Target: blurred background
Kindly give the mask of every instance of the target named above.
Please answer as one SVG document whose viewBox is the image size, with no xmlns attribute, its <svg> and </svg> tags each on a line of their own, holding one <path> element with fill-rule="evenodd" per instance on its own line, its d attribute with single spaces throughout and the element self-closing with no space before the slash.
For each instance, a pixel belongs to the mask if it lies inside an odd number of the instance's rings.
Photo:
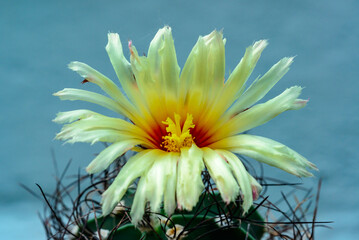
<svg viewBox="0 0 359 240">
<path fill-rule="evenodd" d="M 266 168 L 266 175 L 279 178 L 286 181 L 298 181 L 316 189 L 318 179 L 323 178 L 317 221 L 334 221 L 332 229 L 320 228 L 316 230 L 316 239 L 355 239 L 359 233 L 358 184 L 359 96 L 358 92 L 359 58 L 358 45 L 359 35 L 359 2 L 355 0 L 309 0 L 291 1 L 283 0 L 241 1 L 237 0 L 177 1 L 156 0 L 138 1 L 6 1 L 0 1 L 0 100 L 1 106 L 0 129 L 0 233 L 2 239 L 45 239 L 45 233 L 38 216 L 43 210 L 43 203 L 18 185 L 23 184 L 39 194 L 35 183 L 40 184 L 46 192 L 51 192 L 55 185 L 54 156 L 57 161 L 59 172 L 72 159 L 69 175 L 83 170 L 96 153 L 104 147 L 100 144 L 93 145 L 83 144 L 66 145 L 52 139 L 61 127 L 51 121 L 57 112 L 80 108 L 101 109 L 89 104 L 77 102 L 62 102 L 51 94 L 67 87 L 97 89 L 89 84 L 81 85 L 82 78 L 67 68 L 68 62 L 76 60 L 85 62 L 115 80 L 115 75 L 105 50 L 108 32 L 119 32 L 124 47 L 130 38 L 139 52 L 146 52 L 151 40 L 159 28 L 168 25 L 172 27 L 179 64 L 182 68 L 199 35 L 206 35 L 215 29 L 222 30 L 226 39 L 226 70 L 228 74 L 237 65 L 247 46 L 260 39 L 268 39 L 269 43 L 250 79 L 254 80 L 258 75 L 262 74 L 281 58 L 287 56 L 296 56 L 294 64 L 282 80 L 270 91 L 265 100 L 275 96 L 288 87 L 295 85 L 305 86 L 302 98 L 311 100 L 305 109 L 287 112 L 268 123 L 255 129 L 250 133 L 271 138 L 289 146 L 305 156 L 320 169 L 315 178 L 301 180 L 271 168 Z M 129 56 L 127 48 L 124 53 Z"/>
</svg>

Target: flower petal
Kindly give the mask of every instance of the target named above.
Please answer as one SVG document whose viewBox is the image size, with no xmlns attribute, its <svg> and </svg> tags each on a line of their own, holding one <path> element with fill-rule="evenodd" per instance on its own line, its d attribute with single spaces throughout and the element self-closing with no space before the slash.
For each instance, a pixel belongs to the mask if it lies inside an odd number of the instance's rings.
<svg viewBox="0 0 359 240">
<path fill-rule="evenodd" d="M 165 191 L 169 190 L 169 193 L 173 192 L 173 196 L 169 196 L 174 198 L 174 191 L 166 188 L 167 182 L 169 178 L 173 178 L 172 173 L 176 178 L 176 172 L 172 172 L 174 171 L 176 166 L 176 162 L 173 160 L 172 153 L 163 152 L 162 155 L 157 157 L 152 166 L 143 178 L 147 179 L 146 180 L 147 190 L 147 198 L 150 203 L 151 211 L 154 212 L 158 212 L 160 208 L 163 198 Z M 171 186 L 175 190 L 175 185 Z"/>
<path fill-rule="evenodd" d="M 118 174 L 114 181 L 107 190 L 103 193 L 102 198 L 102 205 L 103 215 L 107 215 L 111 213 L 114 208 L 122 198 L 126 192 L 131 183 L 135 182 L 135 179 L 143 175 L 152 165 L 155 160 L 157 155 L 161 150 L 152 149 L 150 150 L 145 150 L 136 154 L 128 160 L 128 161 Z"/>
<path fill-rule="evenodd" d="M 150 71 L 152 79 L 160 84 L 164 90 L 165 94 L 168 90 L 173 95 L 177 96 L 177 92 L 179 80 L 179 75 L 180 69 L 178 65 L 174 43 L 172 36 L 170 27 L 166 26 L 158 31 L 154 38 L 151 42 L 148 52 L 148 58 Z"/>
<path fill-rule="evenodd" d="M 192 90 L 190 88 L 193 86 L 201 86 L 208 90 L 214 83 L 217 86 L 224 81 L 225 57 L 224 42 L 222 32 L 214 31 L 208 35 L 204 36 L 205 37 L 200 36 L 196 44 L 193 48 L 186 62 L 182 72 L 180 81 L 185 90 Z"/>
<path fill-rule="evenodd" d="M 97 173 L 104 170 L 117 158 L 125 153 L 139 143 L 139 141 L 137 140 L 126 140 L 118 142 L 117 142 L 104 149 L 91 163 L 87 166 L 86 171 L 91 174 Z"/>
<path fill-rule="evenodd" d="M 224 106 L 225 110 L 233 103 L 236 98 L 240 95 L 241 91 L 240 91 L 243 87 L 256 65 L 256 64 L 260 57 L 262 52 L 269 43 L 265 40 L 261 40 L 256 42 L 251 46 L 247 47 L 246 51 L 243 57 L 240 62 L 236 67 L 229 77 L 225 84 L 223 92 L 220 96 L 224 98 L 222 101 L 227 105 Z"/>
<path fill-rule="evenodd" d="M 79 109 L 81 110 L 76 110 L 64 112 L 59 112 L 56 117 L 53 121 L 60 124 L 66 123 L 70 123 L 81 119 L 90 117 L 96 115 L 100 115 L 97 113 L 89 110 L 83 109 Z"/>
<path fill-rule="evenodd" d="M 180 77 L 180 95 L 181 105 L 185 104 L 189 106 L 196 120 L 203 111 L 204 113 L 204 109 L 210 108 L 211 104 L 215 99 L 215 94 L 217 93 L 219 88 L 223 86 L 224 78 L 225 52 L 224 54 L 224 42 L 222 32 L 214 31 L 206 36 L 199 38 L 196 44 L 193 48 L 185 64 Z"/>
<path fill-rule="evenodd" d="M 115 100 L 122 110 L 121 114 L 127 117 L 133 121 L 136 122 L 139 118 L 137 110 L 128 100 L 123 94 L 119 88 L 108 78 L 99 72 L 92 68 L 86 64 L 79 62 L 72 62 L 68 65 L 71 70 L 75 71 L 84 78 L 88 81 L 97 84 L 103 90 L 111 97 Z"/>
<path fill-rule="evenodd" d="M 132 69 L 137 81 L 140 93 L 143 97 L 144 101 L 146 105 L 145 106 L 152 115 L 151 115 L 157 122 L 159 124 L 168 117 L 168 113 L 166 111 L 166 104 L 163 104 L 165 100 L 163 96 L 164 92 L 162 90 L 162 86 L 158 82 L 151 78 L 151 74 L 150 69 L 148 58 L 144 56 L 139 56 L 135 47 L 136 46 L 130 45 L 131 59 L 131 65 Z M 147 117 L 151 122 L 152 118 Z"/>
<path fill-rule="evenodd" d="M 122 86 L 130 99 L 136 98 L 135 97 L 138 93 L 136 80 L 133 76 L 131 65 L 126 59 L 123 54 L 123 50 L 119 35 L 116 33 L 108 33 L 108 43 L 106 46 L 106 50 L 110 59 L 111 63 Z"/>
<path fill-rule="evenodd" d="M 73 131 L 81 131 L 97 129 L 110 129 L 117 130 L 123 132 L 130 133 L 137 137 L 141 136 L 146 137 L 147 135 L 142 129 L 131 123 L 119 118 L 115 118 L 109 117 L 96 113 L 90 111 L 88 112 L 81 112 L 72 111 L 70 112 L 66 112 L 61 114 L 60 116 L 68 115 L 69 117 L 73 118 L 76 116 L 81 117 L 79 121 L 76 121 L 70 124 L 64 125 L 63 130 L 57 135 L 61 135 L 68 132 Z M 85 115 L 79 115 L 81 114 L 85 114 L 90 116 L 85 118 Z"/>
<path fill-rule="evenodd" d="M 143 217 L 144 211 L 147 201 L 150 201 L 151 212 L 158 212 L 160 208 L 162 201 L 164 195 L 164 199 L 165 211 L 169 215 L 174 211 L 175 207 L 175 194 L 176 172 L 176 168 L 178 155 L 173 153 L 162 152 L 158 152 L 156 159 L 153 163 L 152 167 L 148 171 L 144 173 L 139 182 L 136 192 L 133 204 L 131 210 L 132 223 L 136 224 L 141 221 Z"/>
<path fill-rule="evenodd" d="M 209 131 L 209 128 L 215 124 L 223 114 L 243 92 L 245 83 L 252 72 L 262 52 L 267 45 L 268 44 L 266 40 L 261 40 L 256 42 L 251 46 L 248 47 L 242 59 L 223 86 L 216 86 L 218 93 L 216 97 L 212 97 L 212 104 L 206 104 L 210 107 L 206 113 L 201 109 L 200 111 L 205 113 L 201 120 L 204 126 L 205 126 L 202 131 Z M 224 122 L 228 120 L 228 118 L 224 118 Z"/>
<path fill-rule="evenodd" d="M 205 43 L 208 52 L 207 57 L 207 80 L 211 83 L 213 91 L 218 91 L 218 87 L 222 87 L 224 82 L 225 66 L 225 41 L 221 32 L 215 30 L 208 35 L 204 36 L 203 39 Z"/>
<path fill-rule="evenodd" d="M 77 131 L 67 132 L 66 134 L 60 135 L 59 135 L 55 138 L 63 141 L 67 140 L 66 143 L 86 142 L 93 144 L 100 141 L 103 142 L 111 143 L 130 139 L 135 139 L 133 136 L 119 132 L 120 131 L 109 129 L 94 129 L 96 130 L 81 131 Z M 143 143 L 143 141 L 138 139 L 137 138 L 138 144 Z"/>
<path fill-rule="evenodd" d="M 280 143 L 270 139 L 262 137 L 245 134 L 234 136 L 223 139 L 213 144 L 208 147 L 219 149 L 225 149 L 229 151 L 247 156 L 259 161 L 267 164 L 281 169 L 296 176 L 305 177 L 313 176 L 306 168 L 317 170 L 316 166 L 295 151 Z"/>
<path fill-rule="evenodd" d="M 115 71 L 119 79 L 121 84 L 125 91 L 127 95 L 134 105 L 138 110 L 141 116 L 137 120 L 136 118 L 137 123 L 147 128 L 148 127 L 148 123 L 153 122 L 152 116 L 149 114 L 146 102 L 147 101 L 144 94 L 140 92 L 138 81 L 135 79 L 141 80 L 137 75 L 137 79 L 131 65 L 126 59 L 123 54 L 122 45 L 118 34 L 114 33 L 108 33 L 108 43 L 106 46 L 106 50 L 108 54 Z M 131 55 L 133 55 L 136 51 L 134 47 L 130 41 L 130 46 Z M 141 117 L 145 119 L 145 121 L 141 121 Z M 146 59 L 145 57 L 142 58 Z"/>
<path fill-rule="evenodd" d="M 193 144 L 191 148 L 182 148 L 180 158 L 178 162 L 177 181 L 177 198 L 178 208 L 182 209 L 183 208 L 189 211 L 193 208 L 198 201 L 200 195 L 204 189 L 204 185 L 202 181 L 201 173 L 204 168 L 203 159 L 203 151 Z"/>
<path fill-rule="evenodd" d="M 260 193 L 262 189 L 262 186 L 258 183 L 256 179 L 248 173 L 248 177 L 249 177 L 252 189 L 252 191 L 253 197 L 252 195 L 253 200 L 259 199 L 258 198 Z"/>
<path fill-rule="evenodd" d="M 104 107 L 120 114 L 127 117 L 131 116 L 127 110 L 122 107 L 115 101 L 111 99 L 100 94 L 84 90 L 68 88 L 66 88 L 52 95 L 57 96 L 62 100 L 68 100 L 73 101 L 77 100 L 90 102 Z"/>
<path fill-rule="evenodd" d="M 290 110 L 298 110 L 306 106 L 306 105 L 309 100 L 297 99 L 292 103 Z"/>
<path fill-rule="evenodd" d="M 237 115 L 225 123 L 217 124 L 208 134 L 210 135 L 214 133 L 215 134 L 211 137 L 211 141 L 214 142 L 223 138 L 243 132 L 256 127 L 265 123 L 272 119 L 281 113 L 285 111 L 295 109 L 299 109 L 297 97 L 300 95 L 302 88 L 297 86 L 295 86 L 285 90 L 282 94 L 264 103 L 256 105 L 253 107 Z M 299 107 L 304 107 L 305 105 L 304 103 Z M 219 125 L 223 124 L 223 126 Z"/>
<path fill-rule="evenodd" d="M 235 179 L 232 174 L 230 167 L 225 160 L 218 153 L 213 150 L 209 148 L 202 148 L 204 153 L 203 158 L 206 166 L 220 193 L 223 199 L 227 204 L 235 200 L 239 193 L 239 187 Z"/>
<path fill-rule="evenodd" d="M 139 181 L 131 208 L 130 217 L 131 215 L 131 221 L 136 227 L 138 224 L 142 219 L 145 211 L 147 200 L 148 194 L 147 187 L 147 183 L 148 183 L 144 177 L 142 177 Z"/>
<path fill-rule="evenodd" d="M 68 67 L 72 70 L 76 72 L 88 81 L 96 84 L 115 100 L 125 109 L 129 111 L 133 110 L 134 109 L 132 105 L 126 98 L 116 84 L 115 84 L 108 78 L 96 70 L 87 65 L 87 64 L 75 61 L 69 64 Z"/>
<path fill-rule="evenodd" d="M 225 150 L 216 150 L 217 153 L 224 157 L 224 158 L 228 163 L 228 164 L 231 168 L 232 172 L 235 177 L 236 178 L 241 190 L 243 202 L 243 206 L 242 207 L 245 213 L 246 212 L 247 212 L 252 205 L 253 203 L 252 191 L 250 174 L 247 171 L 245 167 L 241 161 L 237 156 L 230 152 Z"/>
<path fill-rule="evenodd" d="M 146 102 L 147 102 L 145 95 L 140 93 L 139 86 L 137 82 L 131 65 L 126 59 L 123 54 L 122 45 L 118 34 L 114 33 L 108 33 L 108 43 L 106 46 L 106 50 L 119 80 L 127 95 L 132 102 L 142 115 L 136 121 L 146 128 L 148 127 L 147 123 L 153 122 L 152 116 L 149 114 Z M 142 116 L 146 121 L 140 121 Z M 130 48 L 132 53 L 134 51 Z"/>
<path fill-rule="evenodd" d="M 178 108 L 178 100 L 177 102 L 180 69 L 178 65 L 177 60 L 175 48 L 170 27 L 166 26 L 158 31 L 154 38 L 151 42 L 148 52 L 148 63 L 150 78 L 155 82 L 157 95 L 160 91 L 160 95 L 163 99 L 159 98 L 159 103 L 163 105 L 166 108 L 167 114 Z"/>
<path fill-rule="evenodd" d="M 293 61 L 293 57 L 289 58 L 283 58 L 277 63 L 262 77 L 258 80 L 251 84 L 251 85 L 244 93 L 232 106 L 227 113 L 231 116 L 237 114 L 247 108 L 252 106 L 255 103 L 264 97 L 273 86 L 288 72 L 290 66 Z"/>
<path fill-rule="evenodd" d="M 133 124 L 118 118 L 113 118 L 104 116 L 100 114 L 94 113 L 90 111 L 86 112 L 86 111 L 79 110 L 61 114 L 59 119 L 67 120 L 70 118 L 79 117 L 83 116 L 90 114 L 89 117 L 80 119 L 81 120 L 66 125 L 62 128 L 61 132 L 56 135 L 56 139 L 65 140 L 69 143 L 82 142 L 90 142 L 94 143 L 98 141 L 111 142 L 115 141 L 116 139 L 120 140 L 129 139 L 138 139 L 141 144 L 149 148 L 156 148 L 154 141 L 149 135 L 140 128 Z M 65 119 L 67 115 L 68 119 Z"/>
<path fill-rule="evenodd" d="M 167 215 L 169 216 L 175 211 L 176 205 L 176 194 L 177 174 L 177 162 L 179 158 L 180 157 L 176 154 L 171 154 L 170 158 L 166 160 L 168 160 L 167 177 L 164 196 L 164 208 Z"/>
</svg>

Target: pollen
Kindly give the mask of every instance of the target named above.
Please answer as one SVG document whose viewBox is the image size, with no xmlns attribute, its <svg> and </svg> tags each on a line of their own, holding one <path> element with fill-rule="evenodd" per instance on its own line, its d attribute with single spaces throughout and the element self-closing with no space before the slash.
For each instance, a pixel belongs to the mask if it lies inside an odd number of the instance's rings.
<svg viewBox="0 0 359 240">
<path fill-rule="evenodd" d="M 194 141 L 194 138 L 189 131 L 195 127 L 193 123 L 193 117 L 191 114 L 187 114 L 187 117 L 183 124 L 181 122 L 181 116 L 175 113 L 174 118 L 175 121 L 168 117 L 167 120 L 162 122 L 163 124 L 167 125 L 166 130 L 168 135 L 162 137 L 163 140 L 160 146 L 168 152 L 180 152 L 180 149 L 184 147 L 191 147 Z"/>
</svg>

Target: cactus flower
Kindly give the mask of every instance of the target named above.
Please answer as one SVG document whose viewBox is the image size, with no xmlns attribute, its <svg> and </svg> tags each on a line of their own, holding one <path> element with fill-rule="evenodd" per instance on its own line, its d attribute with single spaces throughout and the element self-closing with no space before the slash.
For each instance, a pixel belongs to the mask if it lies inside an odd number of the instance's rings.
<svg viewBox="0 0 359 240">
<path fill-rule="evenodd" d="M 103 215 L 110 214 L 124 196 L 129 186 L 139 178 L 131 212 L 132 221 L 135 225 L 141 220 L 148 201 L 152 212 L 158 211 L 162 203 L 167 214 L 172 214 L 176 208 L 190 210 L 195 206 L 204 188 L 201 173 L 206 168 L 215 183 L 224 201 L 228 203 L 235 200 L 240 194 L 243 199 L 243 210 L 247 212 L 262 187 L 248 172 L 236 154 L 240 154 L 281 169 L 289 173 L 302 177 L 312 176 L 308 169 L 316 169 L 315 165 L 293 150 L 282 144 L 271 139 L 243 133 L 265 123 L 284 111 L 301 109 L 308 102 L 298 98 L 302 90 L 299 86 L 288 88 L 276 97 L 263 103 L 257 104 L 289 69 L 294 58 L 283 58 L 273 66 L 261 77 L 256 80 L 246 89 L 245 84 L 267 44 L 267 40 L 260 40 L 247 48 L 243 57 L 229 77 L 225 81 L 225 41 L 221 32 L 215 31 L 204 37 L 200 36 L 181 71 L 178 65 L 171 28 L 167 26 L 159 30 L 150 44 L 147 56 L 140 56 L 131 41 L 128 45 L 130 52 L 130 62 L 125 58 L 119 34 L 109 33 L 106 50 L 119 80 L 120 87 L 107 77 L 86 64 L 79 62 L 70 62 L 69 67 L 88 82 L 98 85 L 108 96 L 84 90 L 66 88 L 54 94 L 64 100 L 78 100 L 90 102 L 104 107 L 117 113 L 119 117 L 108 117 L 92 111 L 83 109 L 58 113 L 54 121 L 62 124 L 66 123 L 56 138 L 70 143 L 81 142 L 95 143 L 100 141 L 110 143 L 86 168 L 89 174 L 101 172 L 107 168 L 115 159 L 131 150 L 136 152 L 126 163 L 108 189 L 103 193 L 102 200 Z"/>
</svg>

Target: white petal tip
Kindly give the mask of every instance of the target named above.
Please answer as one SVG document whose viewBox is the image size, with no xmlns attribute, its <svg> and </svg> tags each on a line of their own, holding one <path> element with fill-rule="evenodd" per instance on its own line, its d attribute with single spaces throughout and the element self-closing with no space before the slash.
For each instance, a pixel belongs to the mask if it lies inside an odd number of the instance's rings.
<svg viewBox="0 0 359 240">
<path fill-rule="evenodd" d="M 267 45 L 268 47 L 268 42 L 265 38 L 264 40 L 260 40 L 255 42 L 252 47 L 253 47 L 253 49 L 257 52 L 262 52 L 264 48 L 266 48 Z"/>
<path fill-rule="evenodd" d="M 288 68 L 293 62 L 295 57 L 286 57 L 281 60 L 282 61 L 285 63 L 285 67 Z"/>
<path fill-rule="evenodd" d="M 292 103 L 292 104 L 290 108 L 290 110 L 298 110 L 304 107 L 305 107 L 309 100 L 297 99 Z"/>
<path fill-rule="evenodd" d="M 88 71 L 85 70 L 89 67 L 87 64 L 80 62 L 76 61 L 72 61 L 74 62 L 71 62 L 67 65 L 69 69 L 75 72 L 76 72 L 82 77 L 86 78 L 87 76 Z"/>
<path fill-rule="evenodd" d="M 53 96 L 57 96 L 57 97 L 61 96 L 62 91 L 57 92 L 52 94 Z"/>
<path fill-rule="evenodd" d="M 108 33 L 108 40 L 110 41 L 114 41 L 119 40 L 119 34 L 117 33 L 110 33 L 112 32 Z"/>
<path fill-rule="evenodd" d="M 71 62 L 67 65 L 69 69 L 74 70 L 72 71 L 77 71 L 73 68 L 77 68 L 76 67 L 79 62 L 77 61 L 73 61 Z"/>
<path fill-rule="evenodd" d="M 121 50 L 122 49 L 122 45 L 121 44 L 119 35 L 116 33 L 108 33 L 108 42 L 105 48 L 107 52 L 111 51 L 112 48 L 117 48 L 115 47 L 119 46 Z"/>
<path fill-rule="evenodd" d="M 68 93 L 69 89 L 70 88 L 64 88 L 64 89 L 59 91 L 55 93 L 53 93 L 53 97 L 54 96 L 60 97 L 60 99 L 65 95 Z"/>
<path fill-rule="evenodd" d="M 57 113 L 57 115 L 53 120 L 52 118 L 52 122 L 54 122 L 60 124 L 68 122 L 66 118 L 64 118 L 64 113 L 62 112 Z"/>
<path fill-rule="evenodd" d="M 170 26 L 167 25 L 165 26 L 161 29 L 158 31 L 161 31 L 165 33 L 171 33 L 172 30 Z"/>
</svg>

